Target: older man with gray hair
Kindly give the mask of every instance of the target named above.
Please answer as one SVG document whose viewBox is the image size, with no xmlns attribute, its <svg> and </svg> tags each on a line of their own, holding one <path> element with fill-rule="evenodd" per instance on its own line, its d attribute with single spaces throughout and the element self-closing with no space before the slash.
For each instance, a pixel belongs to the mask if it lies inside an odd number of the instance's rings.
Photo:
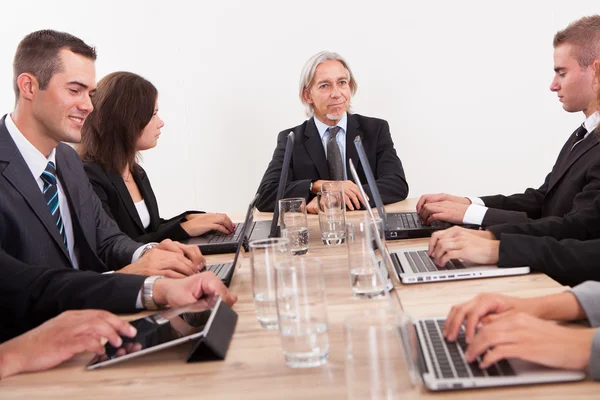
<svg viewBox="0 0 600 400">
<path fill-rule="evenodd" d="M 338 53 L 323 51 L 310 58 L 303 69 L 300 81 L 299 96 L 306 108 L 309 119 L 300 125 L 279 132 L 276 149 L 260 184 L 257 208 L 261 211 L 273 212 L 275 205 L 276 193 L 284 158 L 287 135 L 292 130 L 296 135 L 284 197 L 304 197 L 308 203 L 313 200 L 325 181 L 343 181 L 347 208 L 351 210 L 359 209 L 373 199 L 368 185 L 363 185 L 369 199 L 362 199 L 358 186 L 348 178 L 349 172 L 348 160 L 352 158 L 362 182 L 366 182 L 364 171 L 358 160 L 358 155 L 353 143 L 357 135 L 361 138 L 383 202 L 387 204 L 403 200 L 407 197 L 408 187 L 401 162 L 396 153 L 387 121 L 350 113 L 351 100 L 357 89 L 357 83 L 347 62 Z M 316 212 L 316 204 L 308 204 L 308 212 Z"/>
</svg>

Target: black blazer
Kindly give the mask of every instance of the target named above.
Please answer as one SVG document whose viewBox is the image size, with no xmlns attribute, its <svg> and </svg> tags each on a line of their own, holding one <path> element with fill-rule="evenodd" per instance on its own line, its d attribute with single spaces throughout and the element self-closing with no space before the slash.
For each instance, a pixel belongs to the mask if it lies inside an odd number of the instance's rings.
<svg viewBox="0 0 600 400">
<path fill-rule="evenodd" d="M 0 120 L 0 248 L 25 264 L 72 268 L 71 262 L 61 237 L 51 217 L 39 187 L 6 128 L 5 117 Z M 143 244 L 134 241 L 120 231 L 115 222 L 106 215 L 85 174 L 82 163 L 77 154 L 71 147 L 61 143 L 56 149 L 57 175 L 69 204 L 73 228 L 75 249 L 79 254 L 79 269 L 101 272 L 122 268 L 130 263 L 134 252 Z"/>
<path fill-rule="evenodd" d="M 482 197 L 483 201 L 488 208 L 483 220 L 482 227 L 505 223 L 516 223 L 525 222 L 550 216 L 563 216 L 568 213 L 582 209 L 590 203 L 600 192 L 600 147 L 598 139 L 598 129 L 590 134 L 572 150 L 571 149 L 576 140 L 574 134 L 569 138 L 563 147 L 552 170 L 547 176 L 542 186 L 537 189 L 528 188 L 524 193 L 507 196 L 499 195 Z"/>
<path fill-rule="evenodd" d="M 150 224 L 147 229 L 144 229 L 138 213 L 124 181 L 119 174 L 105 170 L 101 165 L 95 162 L 85 162 L 84 167 L 93 188 L 99 198 L 106 213 L 115 221 L 123 232 L 135 240 L 142 242 L 159 242 L 167 238 L 174 240 L 182 240 L 190 237 L 179 223 L 185 221 L 185 216 L 190 213 L 203 213 L 199 211 L 187 211 L 168 220 L 160 218 L 157 201 L 145 170 L 137 164 L 134 170 L 133 177 L 144 199 L 150 215 Z"/>
<path fill-rule="evenodd" d="M 257 207 L 260 211 L 273 212 L 288 134 L 291 130 L 295 132 L 295 140 L 284 197 L 304 197 L 308 202 L 315 196 L 309 190 L 311 181 L 322 179 L 326 180 L 330 179 L 325 153 L 321 138 L 312 117 L 301 125 L 279 132 L 276 149 L 259 186 L 259 196 L 257 200 Z M 374 207 L 374 199 L 368 186 L 354 143 L 355 137 L 360 135 L 384 205 L 406 199 L 408 192 L 408 186 L 401 162 L 396 153 L 389 129 L 389 124 L 385 120 L 347 113 L 346 149 L 346 170 L 351 181 L 348 158 L 353 160 L 366 193 Z"/>
<path fill-rule="evenodd" d="M 137 312 L 136 305 L 137 298 L 146 277 L 137 275 L 117 274 L 99 274 L 95 272 L 61 268 L 34 267 L 21 262 L 0 250 L 0 313 L 3 319 L 0 325 L 0 343 L 27 331 L 66 310 L 73 309 L 103 309 L 116 313 L 130 313 Z"/>
</svg>

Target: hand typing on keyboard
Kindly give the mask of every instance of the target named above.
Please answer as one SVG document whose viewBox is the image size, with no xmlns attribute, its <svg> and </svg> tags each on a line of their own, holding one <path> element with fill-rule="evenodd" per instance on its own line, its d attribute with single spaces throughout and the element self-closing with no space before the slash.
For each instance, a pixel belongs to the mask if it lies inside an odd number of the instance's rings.
<svg viewBox="0 0 600 400">
<path fill-rule="evenodd" d="M 453 227 L 443 231 L 434 232 L 431 237 L 429 244 L 428 253 L 435 261 L 438 266 L 442 266 L 452 259 L 458 259 L 477 264 L 488 264 L 492 265 L 497 264 L 499 256 L 499 246 L 500 242 L 494 239 L 492 232 L 470 230 L 460 227 Z"/>
<path fill-rule="evenodd" d="M 592 341 L 596 330 L 575 328 L 559 325 L 548 319 L 565 320 L 582 319 L 585 315 L 582 308 L 575 296 L 570 291 L 557 294 L 534 298 L 524 299 L 496 294 L 481 294 L 469 301 L 452 307 L 444 324 L 442 333 L 449 343 L 464 340 L 468 346 L 465 356 L 467 362 L 474 362 L 480 357 L 480 368 L 486 368 L 500 360 L 508 358 L 516 358 L 537 363 L 551 367 L 574 369 L 585 369 L 590 361 Z M 460 328 L 465 322 L 465 329 Z"/>
<path fill-rule="evenodd" d="M 186 215 L 186 221 L 181 223 L 182 228 L 192 237 L 201 235 L 211 231 L 217 231 L 225 234 L 229 234 L 233 232 L 235 228 L 230 218 L 226 214 L 216 213 L 209 213 L 199 214 L 195 213 Z"/>
<path fill-rule="evenodd" d="M 464 197 L 453 196 L 448 194 L 441 193 L 439 194 L 429 194 L 421 196 L 416 206 L 417 212 L 424 222 L 430 224 L 434 221 L 444 221 L 459 224 L 463 223 L 465 213 L 471 202 L 468 198 Z"/>
</svg>

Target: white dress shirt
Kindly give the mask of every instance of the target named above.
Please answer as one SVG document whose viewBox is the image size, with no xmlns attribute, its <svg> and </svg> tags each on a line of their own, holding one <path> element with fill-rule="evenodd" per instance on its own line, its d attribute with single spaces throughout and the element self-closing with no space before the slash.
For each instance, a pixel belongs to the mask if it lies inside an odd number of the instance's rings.
<svg viewBox="0 0 600 400">
<path fill-rule="evenodd" d="M 472 224 L 481 225 L 485 215 L 488 209 L 481 198 L 468 197 L 472 203 L 467 209 L 464 216 L 463 220 L 463 224 Z M 600 112 L 595 112 L 586 119 L 583 123 L 587 131 L 586 135 L 584 136 L 584 140 L 600 123 Z M 573 145 L 573 148 L 581 142 L 581 141 Z"/>
<path fill-rule="evenodd" d="M 57 171 L 61 168 L 56 162 L 55 156 L 56 152 L 54 148 L 48 157 L 44 155 L 29 142 L 16 126 L 10 114 L 5 119 L 6 128 L 24 159 L 38 185 L 41 193 L 43 190 L 44 183 L 41 176 L 50 160 L 55 164 Z M 68 250 L 72 264 L 75 269 L 79 269 L 78 258 L 78 253 L 76 250 L 71 217 L 68 202 L 64 194 L 59 177 L 57 175 L 57 186 L 59 202 L 59 207 L 67 240 Z"/>
<path fill-rule="evenodd" d="M 344 180 L 347 180 L 346 161 L 346 139 L 347 117 L 347 113 L 344 113 L 342 117 L 336 125 L 341 128 L 338 132 L 336 137 L 336 141 L 340 149 L 341 154 L 343 162 L 343 170 Z M 329 133 L 328 129 L 330 126 L 325 124 L 315 117 L 313 117 L 316 126 L 322 140 L 323 145 L 326 157 L 327 157 L 327 141 L 329 137 Z"/>
<path fill-rule="evenodd" d="M 144 200 L 142 199 L 141 201 L 134 203 L 137 212 L 144 228 L 145 230 L 150 224 L 150 217 L 148 209 Z"/>
</svg>

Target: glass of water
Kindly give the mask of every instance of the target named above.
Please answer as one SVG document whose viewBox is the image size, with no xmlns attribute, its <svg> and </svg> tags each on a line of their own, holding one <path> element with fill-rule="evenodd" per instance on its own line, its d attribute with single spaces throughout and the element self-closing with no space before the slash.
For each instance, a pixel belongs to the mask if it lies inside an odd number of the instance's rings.
<svg viewBox="0 0 600 400">
<path fill-rule="evenodd" d="M 291 258 L 278 264 L 276 268 L 277 296 L 277 312 L 279 320 L 279 329 L 285 361 L 288 366 L 295 368 L 308 368 L 326 364 L 329 350 L 327 308 L 324 277 L 322 265 L 319 259 L 302 257 L 304 258 Z"/>
<path fill-rule="evenodd" d="M 344 322 L 344 332 L 346 348 L 346 380 L 348 392 L 348 399 L 380 399 L 385 400 L 418 398 L 419 393 L 416 366 L 416 335 L 412 324 L 406 315 L 402 315 L 390 309 L 377 309 L 349 315 Z"/>
<path fill-rule="evenodd" d="M 376 225 L 370 220 L 359 220 L 346 222 L 346 238 L 348 254 L 348 261 L 351 285 L 355 297 L 363 299 L 376 299 L 384 297 L 387 281 L 387 270 L 381 256 L 381 252 L 378 248 L 374 235 L 379 233 Z"/>
<path fill-rule="evenodd" d="M 281 229 L 281 236 L 288 239 L 290 244 L 290 250 L 292 255 L 299 255 L 308 253 L 308 242 L 309 238 L 308 231 L 306 207 L 306 203 L 304 198 L 290 198 L 279 200 L 279 209 Z"/>
<path fill-rule="evenodd" d="M 251 253 L 251 266 L 253 297 L 257 318 L 261 326 L 266 329 L 277 329 L 276 291 L 275 270 L 276 263 L 284 260 L 290 258 L 290 254 L 289 243 L 287 239 L 279 238 L 265 239 L 252 241 L 249 245 Z"/>
<path fill-rule="evenodd" d="M 317 198 L 319 222 L 322 242 L 327 245 L 335 245 L 344 243 L 345 239 L 345 210 L 344 193 L 341 191 L 323 191 L 318 193 Z"/>
</svg>

